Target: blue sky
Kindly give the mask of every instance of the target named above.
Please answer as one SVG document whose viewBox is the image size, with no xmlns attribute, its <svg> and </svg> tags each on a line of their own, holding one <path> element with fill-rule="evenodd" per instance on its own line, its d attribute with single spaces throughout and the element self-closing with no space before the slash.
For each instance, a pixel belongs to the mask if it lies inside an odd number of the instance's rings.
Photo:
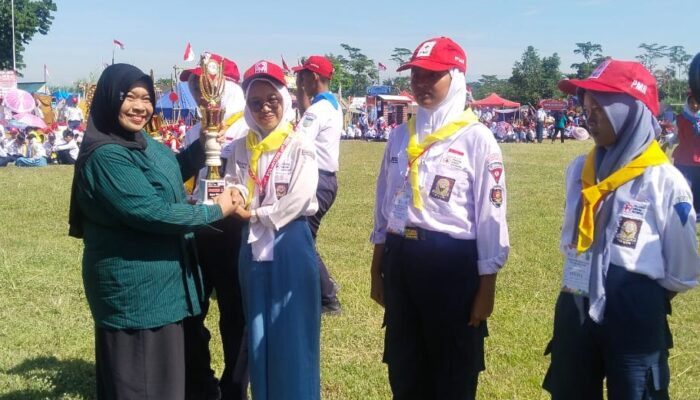
<svg viewBox="0 0 700 400">
<path fill-rule="evenodd" d="M 169 77 L 173 66 L 187 67 L 193 64 L 182 61 L 185 45 L 189 40 L 197 53 L 207 50 L 222 54 L 236 61 L 242 71 L 261 58 L 279 63 L 281 54 L 291 67 L 301 55 L 343 53 L 340 43 L 346 43 L 359 48 L 371 58 L 388 66 L 390 71 L 382 73 L 382 78 L 392 75 L 397 66 L 389 58 L 394 47 L 415 48 L 422 40 L 439 35 L 450 36 L 466 50 L 468 57 L 468 81 L 477 80 L 483 73 L 509 77 L 513 65 L 528 45 L 533 45 L 541 55 L 559 54 L 562 60 L 562 71 L 569 72 L 569 64 L 582 60 L 572 53 L 576 42 L 591 41 L 603 45 L 604 54 L 622 59 L 633 59 L 640 51 L 637 46 L 642 42 L 684 46 L 687 52 L 694 54 L 700 51 L 700 41 L 692 37 L 700 9 L 697 0 L 656 1 L 630 0 L 545 0 L 524 1 L 496 0 L 475 2 L 454 0 L 402 1 L 323 1 L 315 0 L 294 2 L 206 0 L 202 1 L 120 0 L 56 0 L 58 10 L 48 36 L 36 35 L 27 47 L 23 81 L 43 80 L 43 64 L 48 65 L 50 85 L 66 84 L 101 73 L 102 63 L 111 61 L 113 38 L 122 41 L 126 49 L 116 51 L 116 61 L 132 63 L 145 71 L 153 69 L 156 77 Z"/>
</svg>

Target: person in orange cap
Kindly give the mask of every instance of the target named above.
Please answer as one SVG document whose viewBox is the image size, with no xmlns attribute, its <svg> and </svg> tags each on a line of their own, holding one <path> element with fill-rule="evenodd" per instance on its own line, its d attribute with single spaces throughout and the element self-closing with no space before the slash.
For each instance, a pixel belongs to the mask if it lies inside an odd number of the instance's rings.
<svg viewBox="0 0 700 400">
<path fill-rule="evenodd" d="M 553 337 L 545 352 L 552 358 L 543 386 L 555 400 L 602 400 L 604 378 L 607 384 L 607 398 L 611 400 L 667 399 L 670 376 L 668 360 L 672 340 L 666 317 L 670 312 L 670 300 L 678 293 L 697 286 L 700 269 L 691 192 L 681 173 L 673 167 L 655 139 L 660 130 L 657 120 L 659 105 L 655 78 L 640 63 L 607 59 L 587 79 L 559 81 L 559 88 L 567 94 L 577 95 L 588 118 L 588 127 L 596 145 L 587 155 L 576 158 L 566 171 L 566 202 L 559 250 L 565 258 L 561 291 L 555 307 Z"/>
</svg>

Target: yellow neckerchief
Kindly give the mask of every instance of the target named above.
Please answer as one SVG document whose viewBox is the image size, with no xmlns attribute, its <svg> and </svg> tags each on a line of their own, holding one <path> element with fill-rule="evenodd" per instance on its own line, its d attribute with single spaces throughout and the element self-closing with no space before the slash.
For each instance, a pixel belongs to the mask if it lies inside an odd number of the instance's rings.
<svg viewBox="0 0 700 400">
<path fill-rule="evenodd" d="M 258 136 L 253 130 L 249 130 L 246 139 L 246 147 L 250 154 L 250 160 L 249 165 L 250 173 L 246 182 L 246 186 L 248 190 L 248 194 L 246 202 L 249 208 L 253 197 L 253 192 L 255 189 L 255 183 L 250 175 L 258 177 L 258 163 L 261 156 L 264 153 L 275 151 L 279 149 L 287 138 L 293 131 L 293 125 L 289 123 L 282 124 L 276 129 L 268 134 L 262 141 L 258 142 Z"/>
<path fill-rule="evenodd" d="M 222 130 L 226 131 L 242 117 L 243 117 L 244 113 L 243 111 L 238 111 L 240 112 L 235 113 L 228 118 L 223 124 L 223 128 Z"/>
<path fill-rule="evenodd" d="M 466 109 L 456 120 L 450 122 L 424 138 L 423 143 L 418 143 L 418 136 L 416 132 L 416 122 L 413 117 L 407 121 L 409 133 L 409 139 L 406 151 L 407 151 L 410 174 L 410 184 L 412 189 L 413 205 L 417 210 L 422 210 L 423 204 L 420 193 L 419 180 L 419 167 L 417 161 L 434 143 L 448 138 L 467 126 L 479 121 L 477 116 L 470 109 Z"/>
<path fill-rule="evenodd" d="M 598 206 L 604 197 L 615 191 L 618 187 L 644 173 L 647 167 L 669 163 L 668 158 L 655 139 L 643 153 L 599 183 L 595 185 L 595 148 L 589 152 L 582 171 L 582 208 L 578 230 L 577 251 L 580 253 L 585 251 L 593 244 L 595 225 L 595 213 Z"/>
</svg>

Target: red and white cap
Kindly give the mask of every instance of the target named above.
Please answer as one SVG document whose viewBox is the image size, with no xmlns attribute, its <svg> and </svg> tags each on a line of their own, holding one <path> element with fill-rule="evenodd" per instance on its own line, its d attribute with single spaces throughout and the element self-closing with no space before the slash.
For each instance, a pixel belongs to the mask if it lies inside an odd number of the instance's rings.
<svg viewBox="0 0 700 400">
<path fill-rule="evenodd" d="M 226 58 L 214 53 L 210 53 L 210 59 L 220 63 L 223 59 L 223 66 L 224 70 L 223 73 L 225 78 L 234 82 L 238 83 L 240 80 L 240 73 L 238 67 L 236 63 Z M 190 69 L 184 70 L 180 75 L 180 81 L 186 82 L 192 74 L 197 76 L 201 76 L 202 72 L 201 67 L 200 66 Z"/>
<path fill-rule="evenodd" d="M 409 62 L 399 67 L 396 72 L 416 67 L 432 71 L 445 71 L 455 67 L 466 74 L 467 58 L 465 51 L 456 43 L 448 37 L 437 37 L 422 42 L 415 50 Z"/>
<path fill-rule="evenodd" d="M 266 78 L 274 80 L 286 87 L 286 81 L 283 69 L 278 65 L 266 60 L 260 60 L 247 69 L 244 74 L 244 79 L 242 83 L 242 87 L 244 91 L 247 90 L 247 86 L 256 78 Z"/>
<path fill-rule="evenodd" d="M 589 77 L 585 79 L 567 79 L 559 81 L 558 88 L 567 94 L 576 95 L 577 88 L 599 92 L 616 93 L 625 93 L 645 104 L 655 116 L 659 114 L 659 108 L 658 91 L 655 77 L 641 64 L 635 61 L 622 61 L 609 58 L 596 67 Z"/>
<path fill-rule="evenodd" d="M 334 69 L 332 62 L 325 57 L 321 56 L 313 55 L 308 58 L 302 66 L 297 66 L 292 68 L 293 71 L 298 73 L 302 70 L 308 70 L 317 73 L 324 78 L 331 79 Z"/>
</svg>

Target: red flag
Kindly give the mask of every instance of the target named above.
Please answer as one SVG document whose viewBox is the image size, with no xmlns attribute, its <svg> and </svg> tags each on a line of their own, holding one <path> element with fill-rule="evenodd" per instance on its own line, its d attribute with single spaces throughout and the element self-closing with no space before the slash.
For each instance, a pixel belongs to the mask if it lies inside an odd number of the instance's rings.
<svg viewBox="0 0 700 400">
<path fill-rule="evenodd" d="M 194 61 L 195 59 L 195 55 L 190 43 L 191 42 L 187 42 L 186 48 L 185 51 L 183 58 L 184 61 Z"/>
<path fill-rule="evenodd" d="M 282 64 L 283 69 L 285 72 L 289 72 L 291 71 L 286 62 L 284 59 L 284 58 L 281 54 Z"/>
<path fill-rule="evenodd" d="M 123 43 L 116 39 L 113 39 L 113 41 L 114 45 L 118 47 L 122 50 L 124 50 L 125 47 Z"/>
<path fill-rule="evenodd" d="M 378 62 L 378 69 L 381 71 L 386 71 L 387 69 L 387 67 L 383 64 L 380 62 Z"/>
</svg>

